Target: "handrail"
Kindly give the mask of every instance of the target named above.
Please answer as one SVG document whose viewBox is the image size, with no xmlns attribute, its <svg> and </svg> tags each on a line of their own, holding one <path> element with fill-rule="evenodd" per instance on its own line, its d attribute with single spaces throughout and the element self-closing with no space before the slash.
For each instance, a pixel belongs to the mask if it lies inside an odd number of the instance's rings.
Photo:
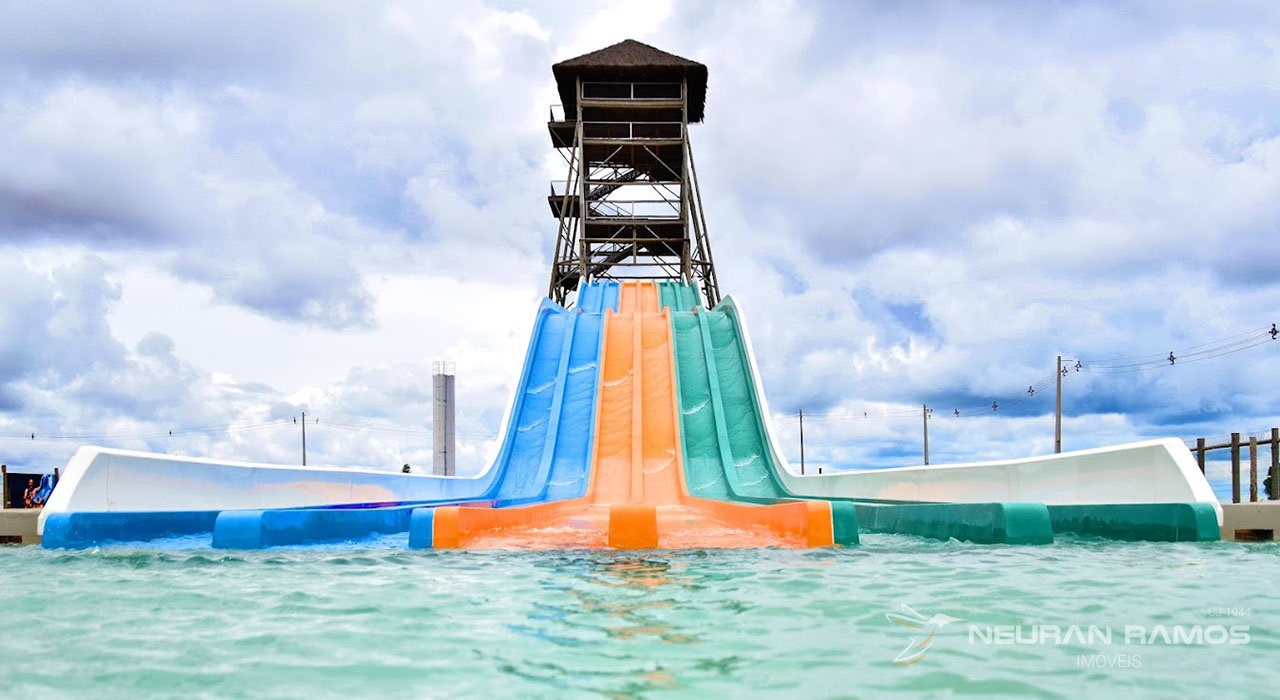
<svg viewBox="0 0 1280 700">
<path fill-rule="evenodd" d="M 679 201 L 681 183 L 677 181 L 662 181 L 631 179 L 586 179 L 585 184 L 593 191 L 597 188 L 610 188 L 610 191 L 622 190 L 626 192 L 636 192 L 641 188 L 648 188 L 660 197 L 655 198 L 648 198 L 654 201 L 668 201 L 675 202 Z M 549 195 L 557 197 L 565 195 L 570 186 L 570 181 L 562 179 L 549 180 Z M 637 201 L 647 201 L 645 198 Z"/>
<path fill-rule="evenodd" d="M 682 139 L 684 135 L 682 122 L 668 121 L 662 122 L 646 121 L 583 121 L 583 137 L 595 139 Z"/>
<path fill-rule="evenodd" d="M 678 82 L 616 82 L 588 81 L 581 84 L 579 99 L 591 100 L 681 100 L 683 96 L 683 85 Z"/>
<path fill-rule="evenodd" d="M 665 200 L 658 200 L 596 201 L 588 207 L 588 220 L 608 219 L 616 217 L 677 220 L 680 218 L 679 201 Z M 602 210 L 607 208 L 612 213 L 603 213 Z"/>
</svg>

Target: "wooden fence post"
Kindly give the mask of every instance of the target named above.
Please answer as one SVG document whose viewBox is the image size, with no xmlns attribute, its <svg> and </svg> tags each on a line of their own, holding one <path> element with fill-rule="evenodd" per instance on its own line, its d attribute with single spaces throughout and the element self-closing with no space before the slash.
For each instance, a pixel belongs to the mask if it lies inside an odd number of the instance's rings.
<svg viewBox="0 0 1280 700">
<path fill-rule="evenodd" d="M 1250 462 L 1250 502 L 1257 502 L 1258 498 L 1258 461 L 1257 457 L 1258 445 L 1256 436 L 1251 436 L 1249 444 Z"/>
<path fill-rule="evenodd" d="M 1280 500 L 1280 428 L 1273 427 L 1271 431 L 1271 437 L 1270 441 L 1271 447 L 1271 465 L 1270 469 L 1271 481 L 1270 500 Z"/>
<path fill-rule="evenodd" d="M 1240 433 L 1234 431 L 1231 435 L 1230 453 L 1231 457 L 1232 497 L 1232 503 L 1241 503 L 1241 474 L 1240 469 L 1241 465 L 1240 444 Z"/>
<path fill-rule="evenodd" d="M 1197 439 L 1196 448 L 1198 466 L 1203 475 L 1206 473 L 1206 438 L 1201 437 Z"/>
<path fill-rule="evenodd" d="M 0 465 L 0 479 L 3 483 L 0 493 L 2 493 L 2 501 L 0 501 L 0 508 L 8 508 L 9 498 L 8 490 L 7 465 Z"/>
</svg>

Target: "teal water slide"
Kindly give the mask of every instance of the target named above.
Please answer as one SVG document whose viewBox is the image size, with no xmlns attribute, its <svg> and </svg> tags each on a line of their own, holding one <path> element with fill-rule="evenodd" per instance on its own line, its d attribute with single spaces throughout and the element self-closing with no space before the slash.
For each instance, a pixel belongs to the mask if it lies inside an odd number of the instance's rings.
<svg viewBox="0 0 1280 700">
<path fill-rule="evenodd" d="M 686 302 L 687 297 L 673 293 L 672 315 L 686 480 L 689 491 L 695 496 L 748 503 L 770 503 L 799 497 L 782 483 L 776 446 L 770 444 L 763 401 L 756 389 L 750 357 L 735 304 L 729 298 L 712 311 Z M 848 499 L 823 499 L 832 501 L 833 513 L 844 512 L 843 521 L 872 531 L 905 533 L 944 538 L 957 537 L 982 542 L 1037 543 L 1052 541 L 1047 511 L 1040 504 L 930 504 L 922 511 L 919 504 L 892 505 L 863 503 Z"/>
<path fill-rule="evenodd" d="M 793 497 L 774 476 L 776 468 L 766 444 L 762 420 L 744 371 L 740 341 L 733 319 L 726 314 L 695 307 L 691 310 L 672 311 L 672 318 L 686 478 L 690 494 L 701 497 L 758 503 Z"/>
<path fill-rule="evenodd" d="M 847 503 L 856 508 L 858 525 L 864 530 L 987 543 L 1036 544 L 1052 542 L 1055 531 L 1127 540 L 1204 541 L 1219 538 L 1211 505 L 1199 503 L 1146 503 L 1047 505 L 1040 503 L 967 503 L 909 502 L 802 495 L 787 487 L 787 483 L 825 477 L 784 474 L 780 449 L 772 443 L 766 422 L 768 414 L 740 312 L 732 298 L 727 298 L 712 311 L 689 303 L 690 295 L 673 290 L 663 301 L 671 307 L 688 489 L 695 495 L 718 499 L 757 503 L 790 498 L 814 498 Z"/>
</svg>

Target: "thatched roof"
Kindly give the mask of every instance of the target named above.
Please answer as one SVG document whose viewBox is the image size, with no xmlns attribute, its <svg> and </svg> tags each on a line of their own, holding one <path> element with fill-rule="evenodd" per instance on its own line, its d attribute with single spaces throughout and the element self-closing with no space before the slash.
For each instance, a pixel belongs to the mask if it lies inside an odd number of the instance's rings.
<svg viewBox="0 0 1280 700">
<path fill-rule="evenodd" d="M 674 55 L 637 41 L 629 39 L 612 46 L 554 64 L 552 68 L 566 115 L 576 112 L 576 78 L 591 81 L 631 81 L 677 82 L 685 78 L 688 86 L 688 118 L 690 122 L 699 122 L 703 120 L 707 81 L 707 67 L 702 64 Z"/>
</svg>

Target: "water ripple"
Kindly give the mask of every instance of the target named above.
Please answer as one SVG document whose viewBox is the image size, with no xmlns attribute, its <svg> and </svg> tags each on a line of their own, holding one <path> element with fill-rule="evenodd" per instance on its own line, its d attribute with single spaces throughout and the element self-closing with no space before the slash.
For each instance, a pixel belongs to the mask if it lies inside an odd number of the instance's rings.
<svg viewBox="0 0 1280 700">
<path fill-rule="evenodd" d="M 0 588 L 9 629 L 29 632 L 0 636 L 0 650 L 13 658 L 40 658 L 6 679 L 8 693 L 16 697 L 292 697 L 484 695 L 644 697 L 671 692 L 681 695 L 879 696 L 886 694 L 1063 697 L 1081 694 L 1151 696 L 1244 695 L 1270 673 L 1280 642 L 1275 634 L 1280 598 L 1280 548 L 1271 545 L 1114 543 L 1070 538 L 1049 547 L 986 546 L 866 534 L 862 546 L 831 550 L 474 552 L 405 551 L 403 537 L 381 538 L 368 546 L 314 547 L 255 552 L 107 547 L 79 552 L 0 547 Z M 1250 625 L 1250 643 L 1232 646 L 1125 644 L 1124 626 Z M 986 645 L 969 627 L 1021 626 L 1024 639 L 1039 625 L 1111 627 L 1112 643 Z M 940 628 L 924 659 L 906 668 L 892 663 L 911 637 L 884 616 L 905 604 L 925 617 L 944 614 L 963 620 Z M 1222 608 L 1248 610 L 1247 617 L 1222 618 Z"/>
</svg>

